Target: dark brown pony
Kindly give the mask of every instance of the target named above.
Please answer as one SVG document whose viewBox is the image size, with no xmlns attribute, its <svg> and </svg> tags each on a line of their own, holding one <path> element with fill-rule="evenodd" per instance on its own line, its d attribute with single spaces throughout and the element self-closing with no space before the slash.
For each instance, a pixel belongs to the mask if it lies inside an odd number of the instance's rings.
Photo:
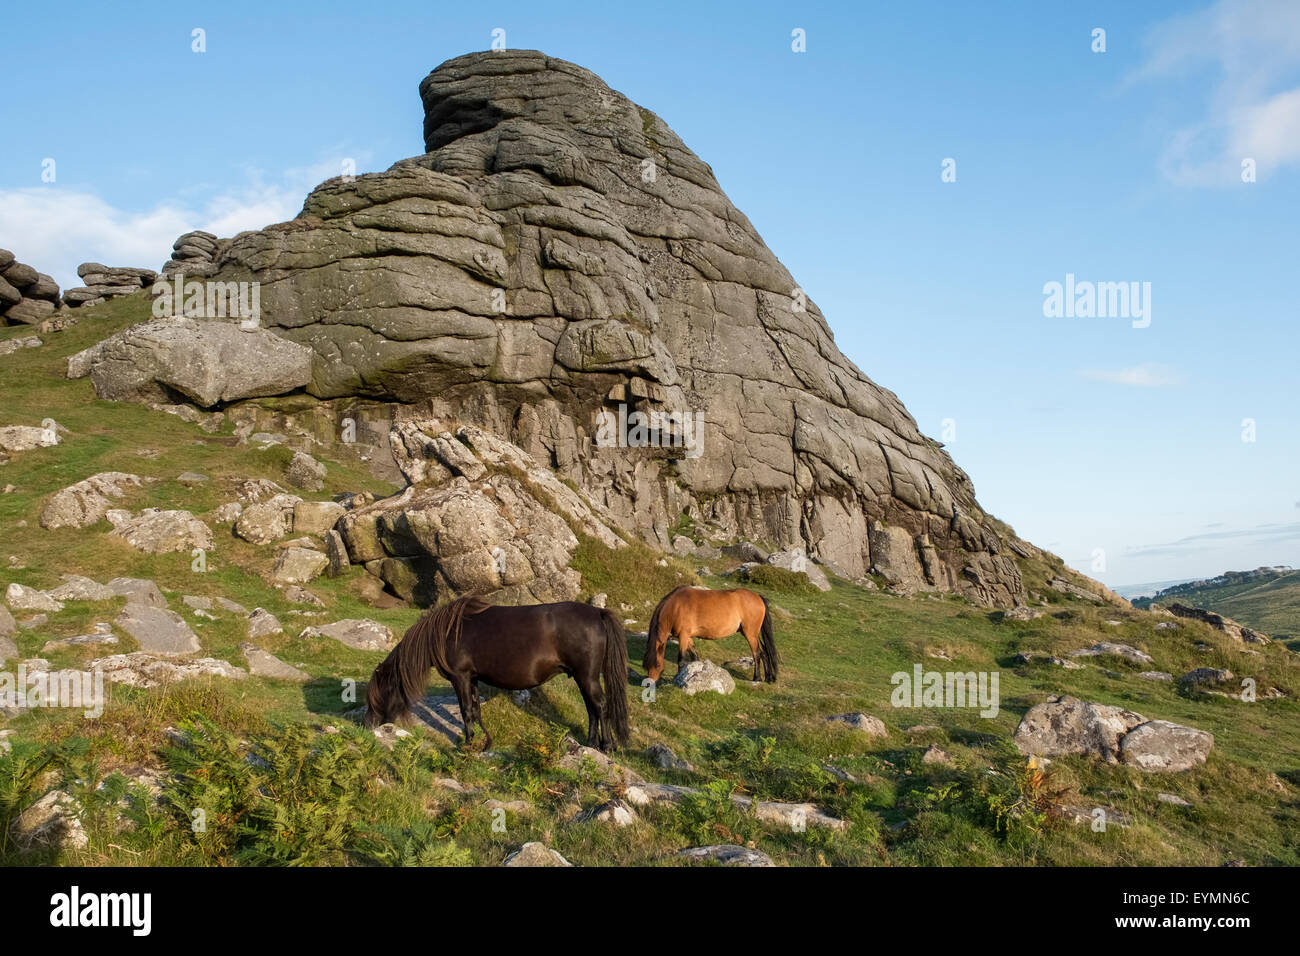
<svg viewBox="0 0 1300 956">
<path fill-rule="evenodd" d="M 405 717 L 413 701 L 423 695 L 431 666 L 452 684 L 459 702 L 467 745 L 472 739 L 472 723 L 479 723 L 489 747 L 492 741 L 482 718 L 476 680 L 508 691 L 533 688 L 563 672 L 575 678 L 589 714 L 588 745 L 605 750 L 628 740 L 627 655 L 624 629 L 612 612 L 575 602 L 511 607 L 491 605 L 472 595 L 428 611 L 411 628 L 370 677 L 365 724 L 370 728 Z"/>
<path fill-rule="evenodd" d="M 678 643 L 678 668 L 684 660 L 695 659 L 693 639 L 720 639 L 742 631 L 750 646 L 754 665 L 753 680 L 776 681 L 779 662 L 768 603 L 762 595 L 746 589 L 718 590 L 683 585 L 675 589 L 662 599 L 651 618 L 643 664 L 650 679 L 656 682 L 662 673 L 668 638 L 676 636 Z"/>
</svg>

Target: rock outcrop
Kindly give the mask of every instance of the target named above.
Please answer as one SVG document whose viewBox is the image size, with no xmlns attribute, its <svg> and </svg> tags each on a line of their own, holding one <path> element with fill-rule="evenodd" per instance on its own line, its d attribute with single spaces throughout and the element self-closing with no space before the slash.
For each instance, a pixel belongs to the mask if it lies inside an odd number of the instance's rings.
<svg viewBox="0 0 1300 956">
<path fill-rule="evenodd" d="M 723 192 L 710 169 L 656 115 L 626 99 L 584 68 L 531 51 L 502 51 L 461 56 L 435 69 L 421 84 L 426 152 L 379 173 L 331 179 L 312 192 L 297 219 L 225 240 L 197 232 L 181 237 L 164 272 L 183 271 L 225 282 L 258 282 L 264 334 L 303 346 L 310 369 L 258 384 L 257 361 L 241 362 L 230 384 L 201 387 L 161 379 L 147 350 L 106 349 L 82 360 L 102 393 L 132 398 L 156 382 L 207 407 L 239 397 L 299 389 L 321 400 L 391 402 L 393 421 L 439 419 L 474 426 L 513 443 L 611 516 L 612 525 L 668 550 L 683 514 L 714 544 L 752 538 L 777 551 L 798 549 L 842 577 L 859 578 L 875 569 L 902 590 L 954 590 L 988 606 L 1025 603 L 1016 555 L 1035 552 L 980 509 L 971 482 L 938 443 L 923 435 L 896 395 L 872 382 L 838 350 L 826 320 Z M 131 370 L 128 353 L 146 363 L 139 375 Z"/>
<path fill-rule="evenodd" d="M 1077 754 L 1093 756 L 1112 764 L 1122 763 L 1147 772 L 1178 772 L 1204 764 L 1214 742 L 1213 734 L 1164 720 L 1150 720 L 1142 715 L 1122 708 L 1061 695 L 1051 697 L 1027 711 L 1016 730 L 1014 740 L 1021 753 L 1050 757 Z"/>
<path fill-rule="evenodd" d="M 206 408 L 220 403 L 283 394 L 309 383 L 311 372 L 311 351 L 261 329 L 244 329 L 233 323 L 176 316 L 154 320 L 131 327 L 68 359 L 68 378 L 90 376 L 97 394 L 105 399 L 169 402 L 180 397 Z"/>
<path fill-rule="evenodd" d="M 135 294 L 154 283 L 158 276 L 158 272 L 148 269 L 129 267 L 109 267 L 96 262 L 85 262 L 78 267 L 77 272 L 85 284 L 65 291 L 62 300 L 64 305 L 71 308 L 96 305 L 109 299 Z"/>
<path fill-rule="evenodd" d="M 1179 602 L 1173 602 L 1166 607 L 1175 616 L 1202 622 L 1224 633 L 1237 642 L 1259 644 L 1270 644 L 1272 639 L 1267 635 L 1252 629 L 1216 612 L 1183 604 Z"/>
<path fill-rule="evenodd" d="M 52 317 L 59 307 L 59 287 L 53 278 L 26 264 L 16 261 L 13 253 L 0 248 L 0 325 L 11 324 L 37 325 Z"/>
</svg>

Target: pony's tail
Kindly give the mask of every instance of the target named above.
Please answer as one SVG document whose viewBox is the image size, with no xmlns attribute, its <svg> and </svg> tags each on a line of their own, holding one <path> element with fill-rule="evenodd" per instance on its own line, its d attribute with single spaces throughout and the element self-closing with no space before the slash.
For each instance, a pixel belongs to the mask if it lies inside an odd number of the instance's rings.
<svg viewBox="0 0 1300 956">
<path fill-rule="evenodd" d="M 761 628 L 761 634 L 759 652 L 759 661 L 765 673 L 764 679 L 768 682 L 776 682 L 780 658 L 775 644 L 771 609 L 766 597 L 762 597 L 764 608 L 764 618 Z"/>
<path fill-rule="evenodd" d="M 609 728 L 618 744 L 625 745 L 629 738 L 627 691 L 628 673 L 628 660 L 625 631 L 621 624 L 612 612 L 602 611 L 602 629 L 604 633 L 605 643 L 602 675 L 604 680 L 604 704 L 601 715 L 602 722 Z"/>
</svg>

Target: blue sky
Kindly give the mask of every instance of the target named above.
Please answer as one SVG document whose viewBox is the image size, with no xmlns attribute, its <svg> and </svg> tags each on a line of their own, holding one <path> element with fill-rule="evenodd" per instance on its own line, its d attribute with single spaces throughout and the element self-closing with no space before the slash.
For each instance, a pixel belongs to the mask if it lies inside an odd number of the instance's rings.
<svg viewBox="0 0 1300 956">
<path fill-rule="evenodd" d="M 99 4 L 26 5 L 8 11 L 0 50 L 11 108 L 0 133 L 0 244 L 70 286 L 81 260 L 159 267 L 178 233 L 201 227 L 225 234 L 293 217 L 308 190 L 351 158 L 364 173 L 422 151 L 418 80 L 446 58 L 489 47 L 497 26 L 511 48 L 534 48 L 581 64 L 663 119 L 714 169 L 720 183 L 827 316 L 841 349 L 874 380 L 898 393 L 925 432 L 939 439 L 951 419 L 950 453 L 973 478 L 982 504 L 1028 538 L 1110 585 L 1214 575 L 1224 569 L 1300 563 L 1300 387 L 1296 385 L 1300 187 L 1300 5 L 1289 0 L 1153 3 L 671 3 L 136 4 L 128 15 L 105 16 Z M 1127 318 L 1045 318 L 1043 286 L 1070 273 L 1082 280 L 1150 282 L 1151 325 L 1135 329 Z M 1239 163 L 1254 157 L 1258 181 L 1242 183 Z M 207 53 L 191 52 L 193 28 L 205 29 Z M 792 29 L 806 31 L 807 52 L 791 52 Z M 941 182 L 943 159 L 956 160 L 956 182 Z M 1106 30 L 1106 52 L 1092 52 L 1094 28 Z M 55 182 L 41 182 L 44 159 L 55 159 Z M 1244 419 L 1255 421 L 1255 441 L 1242 441 Z"/>
</svg>

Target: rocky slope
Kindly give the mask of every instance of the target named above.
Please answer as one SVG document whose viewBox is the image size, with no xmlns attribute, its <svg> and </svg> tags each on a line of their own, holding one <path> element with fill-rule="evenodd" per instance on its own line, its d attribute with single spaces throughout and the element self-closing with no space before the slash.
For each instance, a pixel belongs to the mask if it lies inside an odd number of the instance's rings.
<svg viewBox="0 0 1300 956">
<path fill-rule="evenodd" d="M 957 591 L 982 604 L 1023 604 L 1024 588 L 1014 555 L 1035 553 L 982 511 L 970 480 L 937 443 L 925 437 L 896 396 L 871 381 L 838 351 L 826 320 L 723 192 L 710 169 L 659 119 L 578 66 L 530 50 L 469 54 L 440 65 L 421 84 L 426 152 L 380 173 L 329 180 L 311 193 L 297 219 L 222 241 L 199 233 L 177 243 L 214 280 L 260 282 L 261 326 L 312 350 L 311 380 L 301 387 L 340 420 L 363 398 L 381 436 L 393 422 L 433 420 L 476 426 L 514 443 L 572 484 L 617 526 L 665 549 L 683 525 L 715 544 L 747 537 L 781 549 L 798 548 L 851 580 L 873 571 L 901 589 Z M 113 395 L 113 377 L 156 377 L 164 391 L 170 387 L 147 357 L 145 370 L 90 370 L 101 395 Z M 646 433 L 607 426 L 637 412 L 660 415 Z M 224 392 L 210 389 L 184 398 L 210 408 Z M 144 355 L 133 343 L 105 354 Z"/>
</svg>

